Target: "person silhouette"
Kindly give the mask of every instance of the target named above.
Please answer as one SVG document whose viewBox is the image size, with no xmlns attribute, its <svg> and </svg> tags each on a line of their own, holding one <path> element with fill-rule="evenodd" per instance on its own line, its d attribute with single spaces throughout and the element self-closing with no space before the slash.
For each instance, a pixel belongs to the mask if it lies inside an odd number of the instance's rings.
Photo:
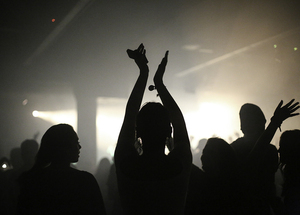
<svg viewBox="0 0 300 215">
<path fill-rule="evenodd" d="M 122 215 L 123 213 L 123 209 L 121 203 L 120 196 L 118 188 L 117 178 L 116 173 L 116 169 L 115 165 L 114 158 L 112 158 L 113 162 L 110 169 L 107 182 L 108 192 L 108 196 L 107 213 L 111 215 Z"/>
<path fill-rule="evenodd" d="M 275 174 L 278 167 L 278 155 L 277 148 L 271 144 L 266 144 L 257 152 L 256 156 L 257 160 L 250 163 L 246 161 L 249 155 L 259 138 L 265 130 L 266 119 L 260 107 L 254 104 L 246 103 L 241 108 L 239 113 L 241 130 L 244 136 L 231 143 L 231 145 L 235 151 L 239 162 L 243 177 L 241 179 L 241 188 L 244 189 L 245 197 L 245 202 L 249 202 L 253 207 L 260 207 L 269 210 L 270 205 L 270 201 L 275 195 Z M 252 164 L 256 168 L 256 173 L 248 170 L 250 169 Z M 262 162 L 259 166 L 255 165 L 256 162 Z"/>
<path fill-rule="evenodd" d="M 275 186 L 274 182 L 275 176 L 275 172 L 278 166 L 277 155 L 276 156 L 276 168 L 272 166 L 275 165 L 275 158 L 268 156 L 268 150 L 272 145 L 270 143 L 277 130 L 281 126 L 282 122 L 288 118 L 298 115 L 300 114 L 295 112 L 299 107 L 298 102 L 294 103 L 294 99 L 283 106 L 283 101 L 281 101 L 276 108 L 270 122 L 264 132 L 260 136 L 249 153 L 244 160 L 241 170 L 241 176 L 240 180 L 245 199 L 245 203 L 244 208 L 248 207 L 247 214 L 279 214 L 282 212 L 282 208 L 277 205 L 281 203 L 275 195 Z"/>
<path fill-rule="evenodd" d="M 280 168 L 279 168 L 282 173 L 284 179 L 283 184 L 282 195 L 284 204 L 288 215 L 296 214 L 300 214 L 300 132 L 299 128 L 294 130 L 288 130 L 282 133 L 280 137 L 279 145 L 280 163 Z"/>
<path fill-rule="evenodd" d="M 22 159 L 22 154 L 21 149 L 20 147 L 17 147 L 13 148 L 10 152 L 10 160 L 12 165 L 12 169 L 17 170 L 21 168 L 24 164 L 24 161 Z"/>
<path fill-rule="evenodd" d="M 140 73 L 133 89 L 127 103 L 124 120 L 122 125 L 114 155 L 118 184 L 124 214 L 184 214 L 185 201 L 192 161 L 192 157 L 189 139 L 184 119 L 182 114 L 178 106 L 163 83 L 163 77 L 168 58 L 168 51 L 167 51 L 158 68 L 154 77 L 154 85 L 163 104 L 154 102 L 147 103 L 140 108 L 147 82 L 149 70 L 143 44 L 141 44 L 135 51 L 127 50 L 129 57 L 134 59 L 140 70 Z M 173 135 L 174 147 L 168 155 L 165 154 L 165 146 L 172 136 L 173 129 Z M 142 150 L 139 150 L 134 146 L 137 138 L 141 144 Z"/>
<path fill-rule="evenodd" d="M 39 146 L 38 142 L 34 139 L 25 139 L 21 144 L 21 155 L 23 162 L 23 166 L 20 167 L 21 172 L 27 171 L 33 167 L 36 155 L 38 151 Z"/>
<path fill-rule="evenodd" d="M 187 198 L 186 211 L 185 215 L 198 214 L 206 215 L 207 214 L 214 215 L 225 214 L 232 215 L 237 213 L 238 199 L 238 164 L 235 152 L 227 142 L 220 138 L 214 137 L 208 139 L 203 149 L 201 158 L 202 162 L 202 169 L 198 168 L 195 164 L 192 168 Z"/>
<path fill-rule="evenodd" d="M 240 109 L 239 115 L 240 119 L 240 124 L 241 130 L 243 134 L 243 137 L 239 138 L 233 142 L 232 141 L 231 145 L 234 149 L 240 162 L 242 161 L 248 156 L 255 144 L 258 139 L 265 130 L 266 119 L 265 118 L 264 114 L 260 108 L 260 107 L 254 104 L 249 103 L 245 103 Z M 275 146 L 269 146 L 269 151 L 271 151 L 272 152 L 268 152 L 273 155 L 277 153 L 277 150 Z"/>
<path fill-rule="evenodd" d="M 110 160 L 106 157 L 103 157 L 99 162 L 99 164 L 96 171 L 94 175 L 101 190 L 102 195 L 106 209 L 107 214 L 109 212 L 108 209 L 109 202 L 108 195 L 108 188 L 107 183 L 110 170 L 111 166 Z"/>
<path fill-rule="evenodd" d="M 20 187 L 20 194 L 18 199 L 17 214 L 106 214 L 101 192 L 96 180 L 93 175 L 87 172 L 78 170 L 70 167 L 71 163 L 78 162 L 81 146 L 77 135 L 72 126 L 65 124 L 59 124 L 51 127 L 46 131 L 41 140 L 41 144 L 37 154 L 34 166 L 28 171 L 22 174 L 19 179 Z"/>
<path fill-rule="evenodd" d="M 33 166 L 34 160 L 35 157 L 38 150 L 39 145 L 36 140 L 32 139 L 26 139 L 21 143 L 21 147 L 19 148 L 14 148 L 11 152 L 11 156 L 13 161 L 14 167 L 11 169 L 5 172 L 7 177 L 6 190 L 7 188 L 8 192 L 6 199 L 9 201 L 6 205 L 7 208 L 9 208 L 9 214 L 15 214 L 16 209 L 17 205 L 17 201 L 19 194 L 19 184 L 17 180 L 22 173 L 29 170 Z"/>
<path fill-rule="evenodd" d="M 197 147 L 192 151 L 193 159 L 193 164 L 199 167 L 200 168 L 202 167 L 202 163 L 201 158 L 200 160 L 203 150 L 203 149 L 207 142 L 207 139 L 205 138 L 203 138 L 199 140 L 198 143 Z"/>
</svg>

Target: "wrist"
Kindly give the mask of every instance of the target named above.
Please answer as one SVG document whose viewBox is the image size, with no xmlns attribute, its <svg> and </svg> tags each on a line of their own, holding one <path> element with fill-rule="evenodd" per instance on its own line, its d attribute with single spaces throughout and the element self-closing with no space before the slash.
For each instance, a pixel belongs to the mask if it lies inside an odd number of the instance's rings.
<svg viewBox="0 0 300 215">
<path fill-rule="evenodd" d="M 149 70 L 148 66 L 144 66 L 146 67 L 139 67 L 139 69 L 141 74 L 144 73 L 148 74 L 149 72 Z"/>
<path fill-rule="evenodd" d="M 141 69 L 145 69 L 149 70 L 149 68 L 147 64 L 141 64 L 143 65 L 139 65 L 140 70 Z"/>
<path fill-rule="evenodd" d="M 165 86 L 162 80 L 160 81 L 155 81 L 154 83 L 156 88 L 161 87 L 165 87 Z"/>
<path fill-rule="evenodd" d="M 271 116 L 271 122 L 272 124 L 280 129 L 282 128 L 280 128 L 283 121 L 283 120 L 280 119 L 275 117 L 274 115 L 272 118 Z"/>
<path fill-rule="evenodd" d="M 139 76 L 148 78 L 149 74 L 149 70 L 140 70 Z"/>
</svg>

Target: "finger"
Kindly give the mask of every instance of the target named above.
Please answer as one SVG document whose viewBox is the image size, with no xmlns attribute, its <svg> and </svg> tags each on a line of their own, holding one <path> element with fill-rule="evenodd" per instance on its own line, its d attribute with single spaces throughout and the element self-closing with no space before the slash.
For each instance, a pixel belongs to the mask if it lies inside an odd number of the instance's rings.
<svg viewBox="0 0 300 215">
<path fill-rule="evenodd" d="M 143 54 L 144 50 L 144 47 L 143 47 L 141 48 L 140 48 L 138 52 L 142 54 Z"/>
<path fill-rule="evenodd" d="M 299 109 L 300 107 L 300 106 L 298 106 L 290 110 L 291 114 L 292 113 Z"/>
<path fill-rule="evenodd" d="M 276 106 L 275 112 L 280 109 L 283 103 L 283 100 L 281 100 L 277 107 Z"/>
<path fill-rule="evenodd" d="M 289 106 L 293 103 L 295 99 L 293 99 L 285 105 L 282 107 L 284 108 Z"/>
<path fill-rule="evenodd" d="M 289 118 L 290 117 L 293 117 L 299 115 L 299 113 L 293 113 L 295 114 L 290 114 Z"/>
<path fill-rule="evenodd" d="M 166 51 L 165 55 L 160 64 L 160 65 L 165 66 L 166 66 L 168 59 L 168 55 L 169 51 Z"/>
<path fill-rule="evenodd" d="M 144 46 L 142 42 L 137 49 L 139 52 L 144 49 Z"/>
<path fill-rule="evenodd" d="M 295 107 L 300 103 L 298 102 L 296 102 L 296 103 L 292 105 L 289 107 L 287 108 L 292 109 Z"/>
</svg>

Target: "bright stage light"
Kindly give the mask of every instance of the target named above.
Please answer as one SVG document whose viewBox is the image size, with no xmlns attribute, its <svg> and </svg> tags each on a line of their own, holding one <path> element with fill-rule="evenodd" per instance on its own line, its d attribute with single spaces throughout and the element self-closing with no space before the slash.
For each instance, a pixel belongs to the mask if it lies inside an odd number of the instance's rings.
<svg viewBox="0 0 300 215">
<path fill-rule="evenodd" d="M 0 164 L 0 169 L 1 167 L 0 171 L 5 171 L 11 169 L 11 167 L 8 161 L 6 160 L 8 159 L 3 160 L 5 159 L 1 159 Z"/>
<path fill-rule="evenodd" d="M 233 119 L 236 114 L 227 104 L 208 102 L 204 102 L 199 105 L 198 111 L 192 112 L 185 114 L 185 118 L 188 131 L 190 136 L 193 137 L 193 141 L 191 143 L 192 148 L 195 148 L 197 145 L 199 140 L 203 138 L 208 138 L 216 136 L 224 139 L 230 142 L 230 139 L 234 133 L 236 126 L 238 126 Z"/>
<path fill-rule="evenodd" d="M 113 157 L 114 152 L 119 134 L 123 120 L 124 116 L 124 112 L 126 104 L 126 99 L 110 98 L 103 98 L 99 97 L 97 100 L 97 116 L 96 120 L 97 130 L 97 135 L 98 161 L 104 156 L 108 155 L 111 157 Z"/>
<path fill-rule="evenodd" d="M 32 112 L 32 114 L 34 117 L 38 117 L 39 115 L 39 111 L 36 110 Z"/>
<path fill-rule="evenodd" d="M 32 115 L 35 117 L 40 118 L 53 124 L 65 123 L 70 125 L 73 126 L 74 130 L 77 130 L 77 114 L 76 110 L 72 110 L 54 111 L 38 111 L 36 110 L 32 112 Z"/>
</svg>

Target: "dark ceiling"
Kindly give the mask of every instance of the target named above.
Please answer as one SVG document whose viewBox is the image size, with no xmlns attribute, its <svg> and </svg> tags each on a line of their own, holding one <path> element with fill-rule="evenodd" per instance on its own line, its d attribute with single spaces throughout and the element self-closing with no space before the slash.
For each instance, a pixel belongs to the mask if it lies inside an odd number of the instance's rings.
<svg viewBox="0 0 300 215">
<path fill-rule="evenodd" d="M 170 49 L 170 55 L 177 59 L 171 73 L 176 74 L 242 48 L 265 40 L 271 44 L 282 40 L 288 46 L 295 46 L 299 41 L 298 37 L 299 31 L 294 30 L 299 28 L 299 7 L 296 1 L 287 0 L 245 1 L 202 1 L 190 0 L 142 1 L 134 0 L 126 1 L 66 0 L 62 1 L 56 0 L 47 1 L 29 0 L 1 0 L 1 18 L 1 91 L 17 90 L 42 91 L 55 83 L 68 83 L 76 88 L 83 89 L 96 95 L 113 96 L 128 96 L 128 90 L 124 91 L 120 85 L 134 80 L 135 74 L 127 74 L 132 67 L 124 51 L 128 48 L 133 48 L 143 41 L 148 51 L 148 56 L 155 68 L 166 49 Z M 251 50 L 252 56 L 264 54 L 265 47 L 259 46 Z M 198 46 L 198 52 L 182 48 L 188 45 Z M 287 36 L 280 36 L 288 31 L 294 31 Z M 279 35 L 275 41 L 267 39 Z M 228 57 L 227 62 L 232 59 Z"/>
</svg>

